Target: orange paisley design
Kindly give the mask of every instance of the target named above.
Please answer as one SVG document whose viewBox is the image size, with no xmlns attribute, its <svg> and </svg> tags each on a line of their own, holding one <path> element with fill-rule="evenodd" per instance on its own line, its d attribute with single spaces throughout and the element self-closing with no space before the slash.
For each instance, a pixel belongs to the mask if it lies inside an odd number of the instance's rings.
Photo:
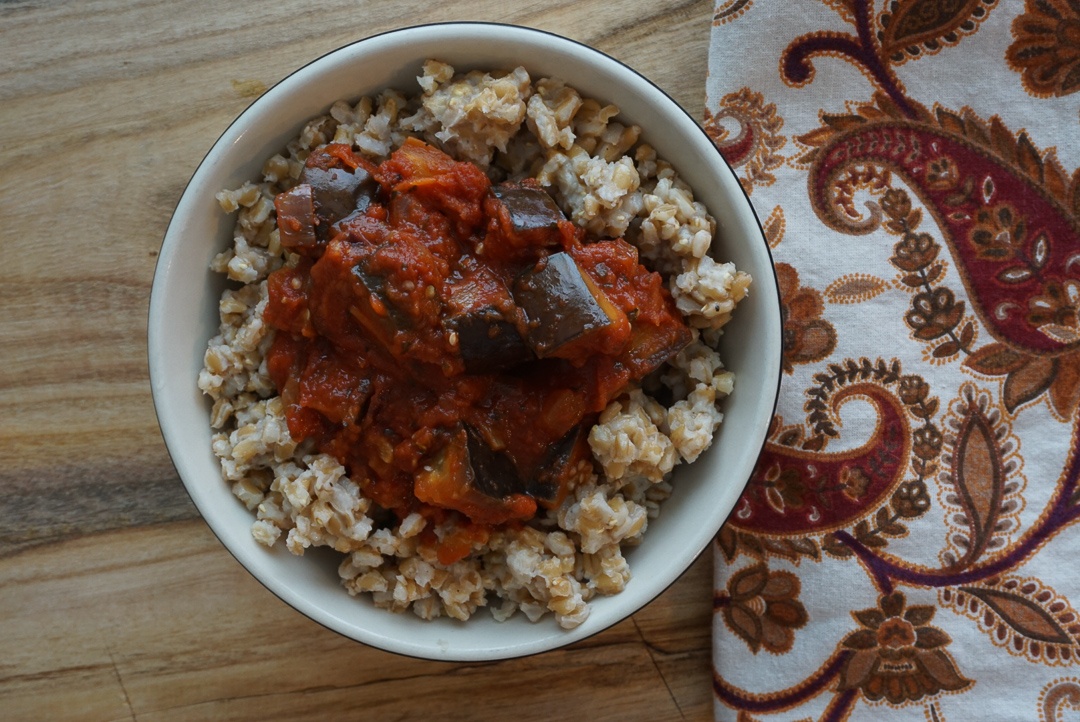
<svg viewBox="0 0 1080 722">
<path fill-rule="evenodd" d="M 785 159 L 779 152 L 788 141 L 780 132 L 784 124 L 783 118 L 778 115 L 774 104 L 766 103 L 763 96 L 747 88 L 743 88 L 722 98 L 717 113 L 706 109 L 704 128 L 730 165 L 743 171 L 740 181 L 747 193 L 752 193 L 756 185 L 771 185 L 775 180 L 774 171 L 784 163 Z M 737 130 L 733 132 L 724 125 L 726 120 L 736 125 Z"/>
<path fill-rule="evenodd" d="M 799 599 L 800 583 L 796 575 L 783 571 L 771 571 L 763 564 L 757 564 L 737 572 L 729 582 L 726 591 L 715 595 L 714 608 L 720 611 L 725 622 L 732 631 L 744 640 L 755 654 L 760 648 L 777 655 L 789 651 L 793 645 L 794 631 L 804 626 L 808 619 L 805 607 Z"/>
<path fill-rule="evenodd" d="M 975 32 L 997 0 L 908 0 L 904 2 L 892 0 L 878 19 L 878 37 L 881 44 L 881 53 L 889 58 L 894 64 L 900 64 L 909 59 L 939 52 L 942 48 L 958 44 L 962 38 Z"/>
<path fill-rule="evenodd" d="M 818 290 L 800 285 L 798 273 L 794 267 L 785 263 L 776 263 L 776 270 L 780 291 L 784 334 L 783 341 L 783 370 L 788 374 L 792 373 L 795 365 L 817 362 L 831 354 L 836 344 L 836 333 L 832 324 L 823 318 L 824 304 Z"/>
<path fill-rule="evenodd" d="M 1080 264 L 1080 171 L 1070 176 L 1052 154 L 1040 152 L 1025 133 L 1013 134 L 996 117 L 986 123 L 968 109 L 959 114 L 939 107 L 933 112 L 912 103 L 914 118 L 907 118 L 881 94 L 874 103 L 856 106 L 854 114 L 826 119 L 827 125 L 798 139 L 811 149 L 798 160 L 810 170 L 811 196 L 822 222 L 848 234 L 866 234 L 881 226 L 885 217 L 898 224 L 900 217 L 890 213 L 889 190 L 882 191 L 882 200 L 863 215 L 851 204 L 850 180 L 852 168 L 865 175 L 869 165 L 891 190 L 898 177 L 920 197 L 958 264 L 972 309 L 996 341 L 976 350 L 957 335 L 946 350 L 934 350 L 941 358 L 967 352 L 966 367 L 986 377 L 1004 377 L 1004 399 L 1010 412 L 1042 396 L 1060 419 L 1069 419 L 1080 406 L 1080 324 L 1075 280 Z M 908 319 L 916 338 L 932 341 L 957 327 L 966 309 L 953 290 L 916 278 L 913 284 L 926 286 L 915 298 Z M 904 246 L 898 245 L 893 260 L 899 269 L 926 268 L 938 252 L 934 236 L 911 228 L 904 231 Z M 940 173 L 953 174 L 952 167 L 964 167 L 963 177 L 942 184 Z"/>
<path fill-rule="evenodd" d="M 759 3 L 736 24 L 712 27 L 707 124 L 763 217 L 774 258 L 784 315 L 784 383 L 763 452 L 742 497 L 715 540 L 714 691 L 717 720 L 791 719 L 839 722 L 981 719 L 1060 719 L 1079 704 L 1078 677 L 1059 668 L 1080 666 L 1080 612 L 1073 572 L 1080 543 L 1080 100 L 1080 0 L 792 0 L 774 4 Z M 762 129 L 777 136 L 772 160 L 765 160 Z M 779 164 L 779 125 L 782 117 L 787 157 Z"/>
<path fill-rule="evenodd" d="M 1041 98 L 1065 96 L 1080 91 L 1080 5 L 1073 0 L 1025 0 L 1025 12 L 1013 21 L 1012 30 L 1014 41 L 1007 50 L 1006 57 L 1009 67 L 1020 73 L 1024 87 L 1031 95 Z"/>
<path fill-rule="evenodd" d="M 880 597 L 878 607 L 855 612 L 853 616 L 862 626 L 842 640 L 841 646 L 852 651 L 839 675 L 838 688 L 840 692 L 857 689 L 870 701 L 886 700 L 892 704 L 915 701 L 944 690 L 955 691 L 969 687 L 972 682 L 959 673 L 953 660 L 944 649 L 952 640 L 940 629 L 929 624 L 936 611 L 934 606 L 925 605 L 907 606 L 904 594 L 898 591 Z"/>
</svg>

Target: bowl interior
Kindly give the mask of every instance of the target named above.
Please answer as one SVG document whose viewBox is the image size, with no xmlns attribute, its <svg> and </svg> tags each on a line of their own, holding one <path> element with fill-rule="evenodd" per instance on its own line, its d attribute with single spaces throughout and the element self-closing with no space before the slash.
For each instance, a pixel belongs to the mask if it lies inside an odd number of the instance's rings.
<svg viewBox="0 0 1080 722">
<path fill-rule="evenodd" d="M 659 594 L 695 560 L 734 507 L 762 446 L 778 388 L 781 344 L 779 302 L 771 260 L 759 224 L 739 183 L 696 122 L 655 86 L 614 59 L 582 45 L 538 30 L 478 23 L 453 23 L 410 28 L 368 38 L 322 57 L 282 81 L 249 107 L 214 144 L 183 194 L 164 238 L 152 290 L 148 334 L 152 390 L 163 435 L 175 466 L 203 517 L 230 552 L 264 585 L 299 611 L 346 636 L 390 651 L 432 659 L 485 661 L 539 652 L 582 639 L 625 618 Z M 592 600 L 590 618 L 575 630 L 561 630 L 549 616 L 535 625 L 520 614 L 500 624 L 482 610 L 465 624 L 445 618 L 426 623 L 411 614 L 396 615 L 374 607 L 368 599 L 348 597 L 337 581 L 337 555 L 313 550 L 304 558 L 256 544 L 249 533 L 252 515 L 231 493 L 210 450 L 209 403 L 195 385 L 207 342 L 218 330 L 217 302 L 227 282 L 207 269 L 212 258 L 231 242 L 233 219 L 221 212 L 213 194 L 259 176 L 263 161 L 296 136 L 306 120 L 325 111 L 335 100 L 370 94 L 388 86 L 416 93 L 416 77 L 427 58 L 444 60 L 459 70 L 526 67 L 532 77 L 559 76 L 587 96 L 619 105 L 624 119 L 642 126 L 644 139 L 673 164 L 718 221 L 715 256 L 753 274 L 754 286 L 725 331 L 721 352 L 726 366 L 737 374 L 735 391 L 724 403 L 725 420 L 711 448 L 694 464 L 677 467 L 673 494 L 650 525 L 641 545 L 625 551 L 633 577 L 624 593 Z"/>
</svg>

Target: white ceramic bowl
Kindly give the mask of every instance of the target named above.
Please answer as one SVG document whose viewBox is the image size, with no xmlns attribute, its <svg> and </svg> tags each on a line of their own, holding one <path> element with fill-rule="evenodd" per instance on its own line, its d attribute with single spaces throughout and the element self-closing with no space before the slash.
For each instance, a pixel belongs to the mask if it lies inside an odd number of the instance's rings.
<svg viewBox="0 0 1080 722">
<path fill-rule="evenodd" d="M 281 81 L 244 111 L 211 148 L 185 190 L 163 240 L 150 299 L 148 341 L 153 396 L 163 436 L 177 470 L 198 510 L 229 551 L 274 594 L 312 619 L 348 637 L 395 653 L 440 660 L 491 660 L 537 653 L 581 640 L 631 615 L 666 589 L 708 545 L 738 500 L 763 443 L 779 385 L 781 330 L 778 293 L 768 248 L 751 205 L 736 179 L 698 123 L 661 90 L 627 66 L 591 48 L 542 31 L 481 23 L 449 23 L 408 28 L 364 39 L 323 56 Z M 367 599 L 350 597 L 338 583 L 335 554 L 312 550 L 297 558 L 279 545 L 272 550 L 255 543 L 250 533 L 252 514 L 233 496 L 210 449 L 209 402 L 195 386 L 207 342 L 217 331 L 217 303 L 226 282 L 207 269 L 213 257 L 230 243 L 233 220 L 220 211 L 213 194 L 259 176 L 262 162 L 295 137 L 306 120 L 325 111 L 337 99 L 358 97 L 390 86 L 412 92 L 426 58 L 439 58 L 458 68 L 509 69 L 522 63 L 533 77 L 560 76 L 586 96 L 620 105 L 624 118 L 643 127 L 643 137 L 675 167 L 719 221 L 715 253 L 754 275 L 753 289 L 726 330 L 721 351 L 726 365 L 736 373 L 736 390 L 722 405 L 726 418 L 712 447 L 695 464 L 676 467 L 673 493 L 647 531 L 642 544 L 626 552 L 633 578 L 621 594 L 593 599 L 589 619 L 571 632 L 560 628 L 549 615 L 534 625 L 520 613 L 500 624 L 482 609 L 466 623 L 444 618 L 427 623 L 410 613 L 397 615 L 374 607 Z"/>
</svg>

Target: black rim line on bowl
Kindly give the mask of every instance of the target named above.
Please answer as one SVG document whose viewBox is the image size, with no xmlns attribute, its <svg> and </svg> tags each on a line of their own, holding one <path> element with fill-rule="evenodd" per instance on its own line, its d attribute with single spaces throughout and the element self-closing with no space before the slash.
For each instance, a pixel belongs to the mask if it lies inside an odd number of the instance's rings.
<svg viewBox="0 0 1080 722">
<path fill-rule="evenodd" d="M 585 43 L 547 30 L 514 24 L 483 21 L 447 21 L 421 24 L 396 28 L 371 35 L 327 51 L 290 72 L 279 80 L 242 110 L 217 137 L 200 160 L 182 190 L 165 231 L 160 248 L 171 229 L 179 203 L 187 193 L 192 181 L 207 158 L 221 140 L 243 117 L 256 104 L 269 92 L 287 80 L 330 55 L 357 44 L 379 37 L 400 32 L 420 29 L 463 25 L 510 28 L 549 36 L 599 54 L 621 66 L 641 79 L 660 93 L 691 120 L 693 124 L 715 147 L 702 125 L 666 91 L 650 79 L 623 61 Z M 181 477 L 183 489 L 200 513 L 200 519 L 244 570 L 277 599 L 315 623 L 340 636 L 393 654 L 424 661 L 443 663 L 495 663 L 542 654 L 557 648 L 534 651 L 487 659 L 475 659 L 467 656 L 438 658 L 425 657 L 418 654 L 389 649 L 377 643 L 361 641 L 298 609 L 287 601 L 246 566 L 220 537 L 206 519 L 187 486 Z M 629 614 L 575 640 L 570 644 L 578 644 L 632 617 L 654 601 L 678 581 L 712 543 L 714 536 L 692 555 L 691 562 L 667 585 L 648 598 Z M 780 291 L 771 249 L 765 239 L 762 224 L 754 206 L 741 183 L 736 182 L 760 232 L 765 252 L 774 271 L 771 275 L 778 302 L 780 298 Z M 156 396 L 153 392 L 153 366 L 148 348 L 148 374 L 151 379 L 151 398 L 158 424 L 158 429 L 169 453 L 169 460 L 179 478 L 180 474 L 162 427 Z M 781 357 L 778 366 L 777 382 L 772 401 L 770 419 L 775 413 L 782 382 L 782 339 L 781 335 Z M 148 343 L 150 324 L 150 310 L 153 306 L 154 288 L 153 282 L 147 308 Z M 736 179 L 734 170 L 717 148 L 716 155 Z M 154 272 L 155 279 L 162 260 L 159 251 Z M 767 438 L 767 433 L 759 445 L 757 456 L 763 451 Z M 741 484 L 743 490 L 749 482 L 749 476 Z M 734 506 L 725 518 L 724 524 L 734 511 Z M 783 330 L 781 313 L 781 334 Z"/>
</svg>

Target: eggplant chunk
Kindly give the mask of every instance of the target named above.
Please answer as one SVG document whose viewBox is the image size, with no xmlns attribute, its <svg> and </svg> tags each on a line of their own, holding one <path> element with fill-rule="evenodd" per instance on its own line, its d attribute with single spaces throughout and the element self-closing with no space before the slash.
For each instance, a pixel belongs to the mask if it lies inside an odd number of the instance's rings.
<svg viewBox="0 0 1080 722">
<path fill-rule="evenodd" d="M 368 272 L 363 261 L 352 267 L 352 274 L 358 285 L 363 291 L 357 303 L 350 307 L 350 313 L 383 347 L 398 352 L 402 350 L 396 344 L 398 332 L 412 328 L 411 320 L 388 297 L 385 277 Z"/>
<path fill-rule="evenodd" d="M 329 238 L 331 227 L 338 221 L 365 210 L 373 198 L 376 190 L 376 183 L 370 174 L 361 167 L 352 172 L 336 168 L 326 170 L 315 167 L 306 167 L 301 174 L 299 184 L 291 189 L 278 194 L 275 198 L 275 207 L 281 243 L 284 247 L 298 250 L 318 247 Z"/>
<path fill-rule="evenodd" d="M 471 465 L 464 431 L 459 428 L 450 436 L 445 444 L 429 458 L 414 479 L 414 492 L 418 500 L 438 506 L 466 511 L 474 496 L 486 501 L 488 497 L 480 495 L 475 484 L 475 476 Z"/>
<path fill-rule="evenodd" d="M 448 294 L 443 322 L 444 328 L 456 334 L 456 344 L 467 373 L 488 373 L 508 368 L 532 359 L 533 355 L 513 322 L 514 304 L 509 292 L 500 279 L 482 269 L 453 286 Z"/>
<path fill-rule="evenodd" d="M 530 518 L 535 512 L 535 503 L 519 492 L 516 473 L 508 457 L 489 449 L 477 436 L 475 442 L 462 423 L 451 429 L 444 445 L 428 458 L 414 480 L 414 492 L 419 500 L 445 508 L 457 510 L 482 523 L 502 523 L 509 520 Z"/>
<path fill-rule="evenodd" d="M 535 470 L 526 477 L 522 476 L 512 458 L 504 452 L 491 448 L 480 433 L 467 424 L 459 424 L 451 431 L 448 441 L 429 461 L 416 479 L 416 489 L 421 500 L 452 507 L 457 500 L 472 499 L 471 504 L 479 503 L 475 493 L 495 503 L 516 495 L 527 495 L 546 505 L 558 504 L 581 474 L 581 462 L 590 458 L 585 425 L 578 425 L 553 446 Z"/>
<path fill-rule="evenodd" d="M 549 230 L 558 228 L 558 222 L 566 218 L 551 196 L 543 188 L 515 185 L 500 185 L 492 188 L 492 193 L 506 208 L 512 228 L 517 233 L 540 230 Z"/>
<path fill-rule="evenodd" d="M 357 168 L 353 171 L 339 168 L 324 169 L 316 167 L 305 167 L 300 176 L 301 184 L 310 185 L 316 217 L 316 230 L 322 240 L 326 239 L 333 224 L 355 213 L 364 211 L 373 199 L 377 187 L 374 179 L 364 168 Z"/>
<path fill-rule="evenodd" d="M 314 248 L 318 243 L 316 232 L 316 214 L 311 186 L 302 184 L 276 195 L 274 202 L 281 246 L 292 249 Z"/>
<path fill-rule="evenodd" d="M 654 371 L 677 354 L 690 343 L 693 338 L 691 330 L 683 323 L 668 323 L 656 326 L 639 325 L 633 329 L 626 351 L 622 360 L 635 376 L 643 377 Z"/>
<path fill-rule="evenodd" d="M 485 495 L 495 498 L 504 498 L 512 494 L 525 494 L 543 503 L 554 504 L 561 500 L 580 470 L 581 460 L 590 458 L 591 454 L 587 442 L 587 431 L 583 425 L 575 427 L 549 449 L 546 455 L 532 472 L 523 476 L 509 455 L 491 448 L 480 434 L 468 425 L 464 425 L 467 436 L 469 463 L 472 473 L 472 486 Z"/>
<path fill-rule="evenodd" d="M 512 494 L 525 492 L 525 484 L 519 475 L 515 465 L 509 456 L 490 447 L 477 431 L 465 424 L 468 453 L 473 485 L 478 491 L 492 498 L 503 498 Z"/>
<path fill-rule="evenodd" d="M 513 289 L 514 300 L 526 314 L 528 333 L 527 341 L 538 357 L 569 356 L 577 345 L 587 343 L 590 338 L 616 322 L 617 311 L 599 288 L 583 273 L 569 254 L 560 252 L 551 255 L 518 278 Z"/>
<path fill-rule="evenodd" d="M 534 472 L 526 483 L 526 492 L 537 499 L 548 504 L 558 503 L 577 481 L 577 477 L 582 474 L 582 462 L 589 463 L 591 452 L 587 442 L 588 430 L 584 424 L 580 424 L 551 446 L 545 458 Z M 591 471 L 591 466 L 586 469 Z"/>
<path fill-rule="evenodd" d="M 514 494 L 527 493 L 527 483 L 520 475 L 513 460 L 504 452 L 491 448 L 479 432 L 467 424 L 457 424 L 450 434 L 448 442 L 435 456 L 431 463 L 425 466 L 423 482 L 427 486 L 438 485 L 461 490 L 470 489 L 492 499 L 503 499 Z"/>
<path fill-rule="evenodd" d="M 456 334 L 457 345 L 467 373 L 490 373 L 511 367 L 532 359 L 533 355 L 515 326 L 504 319 L 496 308 L 489 306 L 449 317 L 444 320 L 444 327 Z"/>
</svg>

